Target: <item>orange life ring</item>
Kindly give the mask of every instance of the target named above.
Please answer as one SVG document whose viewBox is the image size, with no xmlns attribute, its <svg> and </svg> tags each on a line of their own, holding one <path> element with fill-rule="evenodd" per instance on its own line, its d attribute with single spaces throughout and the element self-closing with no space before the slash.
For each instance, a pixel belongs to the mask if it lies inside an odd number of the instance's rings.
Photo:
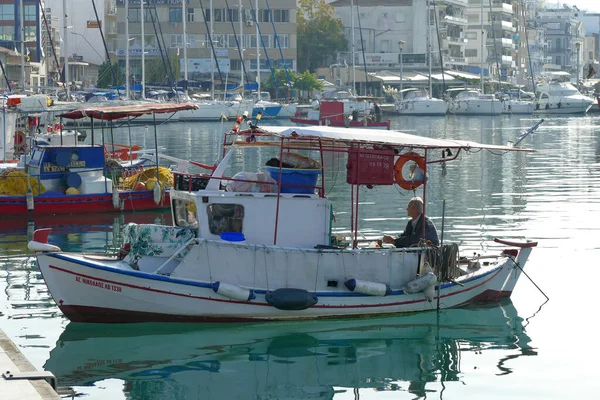
<svg viewBox="0 0 600 400">
<path fill-rule="evenodd" d="M 417 181 L 412 181 L 405 179 L 403 174 L 403 170 L 406 164 L 410 162 L 414 162 L 424 173 L 425 169 L 425 158 L 417 153 L 413 152 L 408 152 L 399 156 L 394 165 L 394 178 L 397 184 L 402 188 L 406 190 L 414 190 L 420 186 L 425 180 Z"/>
<path fill-rule="evenodd" d="M 25 141 L 25 135 L 23 131 L 18 131 L 15 135 L 15 144 L 20 147 L 24 145 Z"/>
</svg>

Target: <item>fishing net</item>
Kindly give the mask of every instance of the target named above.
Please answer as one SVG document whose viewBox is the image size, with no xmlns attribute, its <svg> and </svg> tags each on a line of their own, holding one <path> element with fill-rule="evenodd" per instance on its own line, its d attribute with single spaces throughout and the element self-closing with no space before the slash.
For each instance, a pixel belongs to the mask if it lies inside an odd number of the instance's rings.
<svg viewBox="0 0 600 400">
<path fill-rule="evenodd" d="M 9 196 L 25 196 L 30 186 L 33 195 L 38 195 L 45 192 L 44 186 L 36 179 L 27 175 L 24 171 L 13 169 L 3 171 L 0 175 L 0 195 Z"/>
<path fill-rule="evenodd" d="M 122 186 L 124 190 L 134 190 L 139 183 L 143 183 L 147 189 L 152 190 L 157 181 L 156 173 L 157 169 L 156 167 L 150 167 L 129 177 L 123 179 Z M 163 167 L 159 167 L 159 181 L 162 188 L 168 188 L 173 187 L 174 183 L 173 173 L 169 168 Z"/>
</svg>

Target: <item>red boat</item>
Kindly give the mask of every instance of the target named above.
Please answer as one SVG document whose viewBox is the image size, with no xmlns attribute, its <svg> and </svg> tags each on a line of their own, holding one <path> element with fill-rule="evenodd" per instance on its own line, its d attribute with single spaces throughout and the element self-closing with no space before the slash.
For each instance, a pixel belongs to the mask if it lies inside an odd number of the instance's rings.
<svg viewBox="0 0 600 400">
<path fill-rule="evenodd" d="M 354 115 L 348 115 L 344 113 L 344 102 L 338 101 L 332 101 L 322 100 L 318 110 L 311 109 L 306 117 L 298 115 L 294 117 L 290 117 L 291 122 L 301 125 L 319 125 L 337 127 L 349 127 L 379 129 L 385 129 L 390 130 L 391 120 L 383 121 L 377 121 L 379 113 L 373 115 L 365 116 L 361 120 L 356 112 Z"/>
<path fill-rule="evenodd" d="M 121 148 L 113 154 L 102 144 L 93 144 L 93 123 L 92 128 L 92 145 L 60 146 L 43 146 L 35 147 L 27 158 L 25 170 L 7 170 L 0 174 L 0 217 L 16 217 L 21 218 L 25 215 L 41 215 L 103 213 L 126 211 L 142 211 L 169 207 L 169 196 L 165 189 L 167 179 L 172 182 L 172 174 L 164 168 L 160 169 L 148 159 L 125 164 L 118 163 L 125 158 L 135 159 L 133 152 L 127 156 Z M 168 113 L 197 108 L 194 104 L 145 104 L 128 106 L 95 106 L 85 107 L 62 114 L 63 118 L 74 119 L 86 118 L 110 121 L 123 118 L 134 118 L 143 114 Z M 118 179 L 113 183 L 111 177 L 116 178 L 115 174 L 122 177 L 129 175 L 136 176 L 128 182 L 153 174 L 153 187 L 136 182 L 125 187 Z"/>
</svg>

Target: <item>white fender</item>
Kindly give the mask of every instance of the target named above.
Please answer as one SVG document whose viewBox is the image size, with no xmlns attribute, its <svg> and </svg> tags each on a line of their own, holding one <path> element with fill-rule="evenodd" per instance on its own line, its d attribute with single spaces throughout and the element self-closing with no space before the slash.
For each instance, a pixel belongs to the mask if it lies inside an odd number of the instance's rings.
<svg viewBox="0 0 600 400">
<path fill-rule="evenodd" d="M 153 189 L 153 198 L 156 205 L 158 205 L 161 203 L 162 197 L 162 190 L 161 185 L 159 181 L 157 181 L 157 182 Z"/>
<path fill-rule="evenodd" d="M 115 186 L 113 186 L 112 197 L 112 201 L 113 207 L 116 209 L 120 209 L 121 207 L 121 203 L 118 188 Z"/>
<path fill-rule="evenodd" d="M 47 243 L 43 243 L 31 240 L 28 244 L 28 248 L 30 251 L 37 252 L 59 252 L 62 250 L 57 246 L 55 246 Z"/>
<path fill-rule="evenodd" d="M 34 211 L 34 197 L 32 192 L 31 189 L 28 189 L 26 193 L 26 198 L 27 210 L 30 211 Z"/>
<path fill-rule="evenodd" d="M 366 281 L 355 279 L 350 279 L 345 282 L 345 285 L 350 291 L 360 293 L 376 296 L 383 296 L 390 295 L 391 291 L 390 287 L 385 284 L 381 283 Z"/>
<path fill-rule="evenodd" d="M 214 292 L 220 295 L 231 299 L 243 301 L 249 301 L 255 298 L 255 294 L 252 290 L 235 285 L 218 281 L 212 284 L 212 288 Z"/>
<path fill-rule="evenodd" d="M 411 294 L 421 292 L 430 287 L 433 287 L 437 282 L 437 278 L 435 274 L 431 272 L 425 274 L 414 279 L 406 284 L 403 288 L 404 292 Z"/>
</svg>

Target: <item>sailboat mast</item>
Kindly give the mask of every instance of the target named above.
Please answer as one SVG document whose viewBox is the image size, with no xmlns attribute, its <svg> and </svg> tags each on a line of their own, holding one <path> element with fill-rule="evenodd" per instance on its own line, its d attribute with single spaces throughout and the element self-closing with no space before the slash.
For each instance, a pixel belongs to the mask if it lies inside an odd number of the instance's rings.
<svg viewBox="0 0 600 400">
<path fill-rule="evenodd" d="M 351 53 L 352 59 L 353 83 L 353 94 L 356 95 L 356 87 L 355 54 L 355 48 L 354 27 L 354 2 L 355 1 L 351 0 L 351 39 L 352 45 L 351 43 L 352 49 Z"/>
<path fill-rule="evenodd" d="M 431 21 L 430 2 L 431 1 L 427 0 L 427 32 L 428 54 L 429 76 L 429 94 L 432 98 L 433 95 L 432 88 L 432 56 L 431 33 Z"/>
<path fill-rule="evenodd" d="M 125 56 L 126 60 L 125 73 L 126 97 L 126 99 L 130 99 L 130 83 L 129 79 L 130 71 L 130 66 L 129 62 L 130 54 L 130 49 L 129 45 L 130 41 L 129 32 L 129 0 L 125 0 L 125 14 L 126 18 L 125 25 L 125 35 L 126 43 Z"/>
<path fill-rule="evenodd" d="M 144 26 L 145 22 L 144 17 L 144 0 L 140 0 L 141 23 L 141 47 L 142 45 L 141 52 L 141 98 L 144 99 L 145 97 L 145 35 Z"/>
<path fill-rule="evenodd" d="M 214 24 L 214 17 L 213 2 L 214 1 L 210 0 L 209 4 L 210 26 L 209 39 L 211 46 L 211 97 L 214 101 L 215 97 L 215 92 L 214 65 L 215 61 L 214 50 L 213 36 Z"/>
<path fill-rule="evenodd" d="M 242 6 L 242 0 L 239 0 L 239 11 L 240 41 L 239 45 L 240 55 L 240 61 L 241 65 L 240 74 L 240 85 L 242 89 L 242 98 L 244 95 L 244 75 L 245 71 L 243 54 L 244 52 L 243 27 L 243 14 L 244 14 Z"/>
<path fill-rule="evenodd" d="M 24 93 L 25 89 L 25 40 L 24 17 L 24 9 L 23 0 L 20 0 L 20 10 L 19 14 L 20 22 L 20 34 L 19 34 L 21 45 L 20 43 L 21 55 L 21 89 Z M 65 25 L 65 37 L 66 35 L 66 23 Z M 66 17 L 65 20 L 66 22 Z"/>
<path fill-rule="evenodd" d="M 484 32 L 483 11 L 483 0 L 481 0 L 481 8 L 480 15 L 481 13 L 480 19 L 481 17 L 481 32 L 480 63 L 480 78 L 481 94 L 484 94 L 484 90 L 483 69 L 483 62 L 484 42 L 484 38 L 485 30 Z"/>
<path fill-rule="evenodd" d="M 68 15 L 67 16 L 66 0 L 63 0 L 63 38 L 64 52 L 63 52 L 65 60 L 64 61 L 65 75 L 64 73 L 66 90 L 67 100 L 71 99 L 70 98 L 70 90 L 69 85 L 70 79 L 69 74 L 68 51 L 67 19 Z"/>
<path fill-rule="evenodd" d="M 256 33 L 256 51 L 257 73 L 258 96 L 258 100 L 262 100 L 261 93 L 261 89 L 260 68 L 260 50 L 259 43 L 260 33 L 258 23 L 259 19 L 258 18 L 258 0 L 255 0 L 255 11 Z"/>
<path fill-rule="evenodd" d="M 184 83 L 185 92 L 187 93 L 188 69 L 187 46 L 187 31 L 186 24 L 187 20 L 186 5 L 186 0 L 182 0 L 182 15 L 183 37 L 183 46 L 184 68 L 184 77 L 185 85 Z"/>
</svg>

